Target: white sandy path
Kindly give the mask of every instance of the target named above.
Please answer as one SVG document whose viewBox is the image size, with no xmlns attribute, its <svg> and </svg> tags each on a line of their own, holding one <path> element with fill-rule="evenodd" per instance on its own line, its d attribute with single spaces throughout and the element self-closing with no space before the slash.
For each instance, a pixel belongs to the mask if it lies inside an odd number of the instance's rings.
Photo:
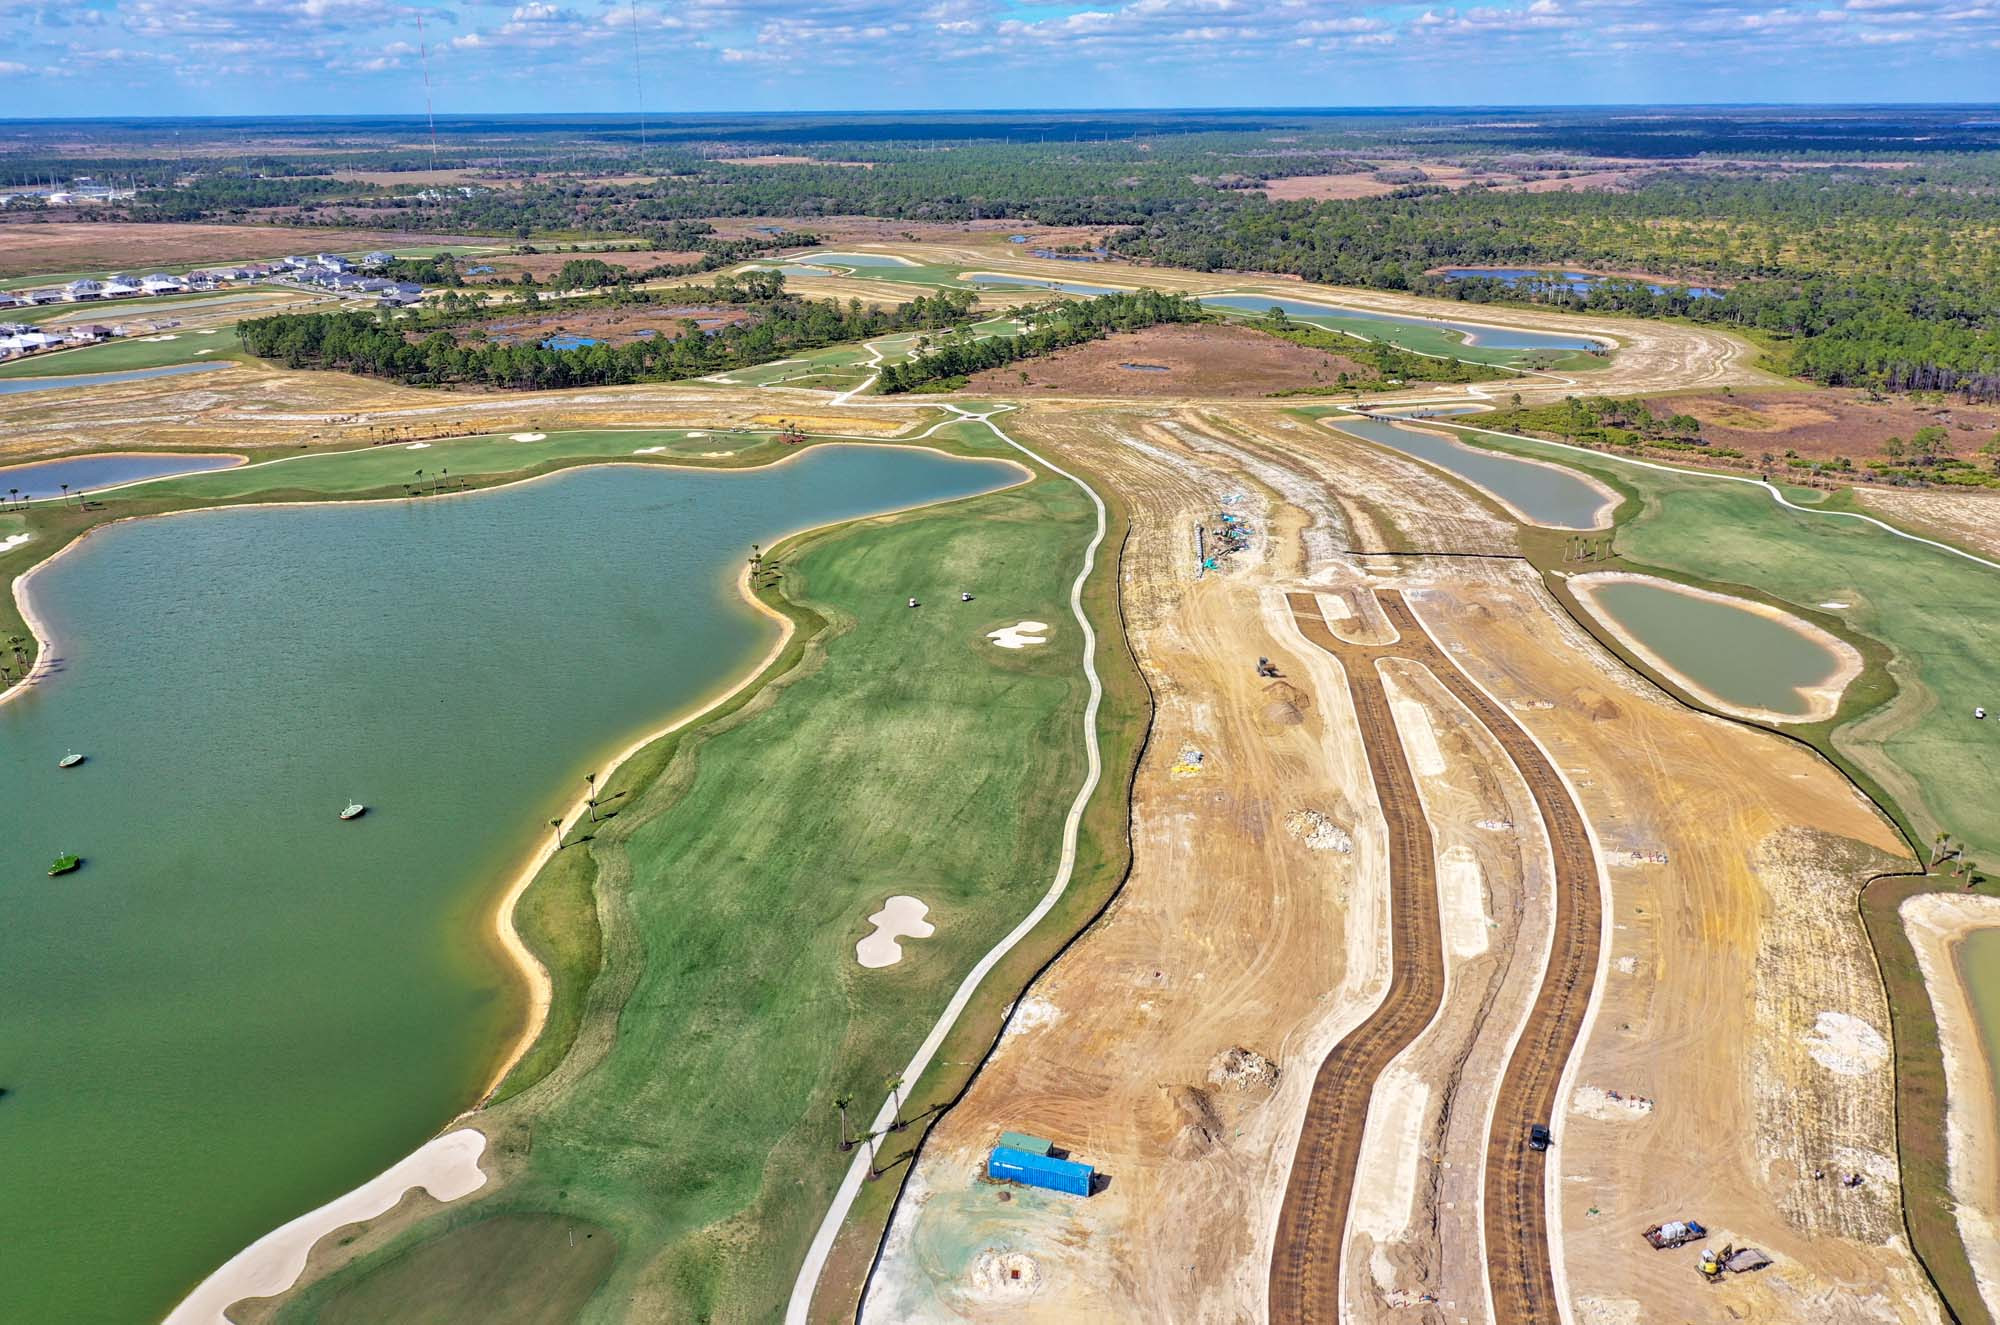
<svg viewBox="0 0 2000 1325">
<path fill-rule="evenodd" d="M 1096 726 L 1104 689 L 1095 664 L 1096 634 L 1080 599 L 1108 530 L 1105 504 L 1086 482 L 1013 439 L 988 415 L 946 405 L 958 417 L 983 423 L 998 439 L 1051 472 L 1074 483 L 1090 498 L 1097 522 L 1070 593 L 1070 608 L 1084 638 L 1081 661 L 1089 692 L 1081 722 L 1088 769 L 1064 821 L 1060 859 L 1050 886 L 1034 908 L 970 970 L 899 1078 L 914 1086 L 921 1078 L 987 974 L 1044 920 L 1066 891 L 1075 867 L 1081 818 L 1097 788 L 1102 772 L 1102 755 Z M 872 1141 L 858 1150 L 817 1230 L 794 1283 L 785 1314 L 786 1325 L 808 1325 L 813 1295 L 839 1232 L 874 1163 L 879 1142 Z M 882 1134 L 894 1123 L 902 1103 L 893 1088 L 871 1123 L 870 1132 Z"/>
<path fill-rule="evenodd" d="M 1359 1161 L 1350 1218 L 1351 1227 L 1382 1242 L 1402 1240 L 1409 1232 L 1422 1155 L 1423 1128 L 1430 1098 L 1430 1085 L 1397 1063 L 1382 1072 L 1371 1095 L 1364 1135 L 1366 1143 Z"/>
<path fill-rule="evenodd" d="M 1413 771 L 1420 776 L 1436 776 L 1445 772 L 1446 765 L 1427 711 L 1422 705 L 1410 699 L 1398 697 L 1392 701 L 1395 721 Z"/>
<path fill-rule="evenodd" d="M 1949 1183 L 1961 1234 L 1981 1298 L 1990 1312 L 2000 1315 L 2000 1119 L 2000 1100 L 1996 1100 L 1975 1016 L 1955 955 L 1957 944 L 1973 930 L 2000 926 L 2000 899 L 1962 894 L 1929 893 L 1908 898 L 1899 909 L 1934 1010 L 1946 1080 Z"/>
<path fill-rule="evenodd" d="M 881 968 L 897 964 L 904 955 L 899 938 L 927 938 L 935 933 L 935 927 L 923 919 L 928 910 L 927 904 L 912 896 L 896 895 L 888 898 L 883 907 L 867 919 L 876 929 L 856 943 L 856 961 L 865 968 Z"/>
<path fill-rule="evenodd" d="M 988 633 L 988 637 L 999 648 L 1016 650 L 1026 647 L 1048 643 L 1044 634 L 1051 628 L 1044 622 L 1024 620 L 1015 624 Z"/>
<path fill-rule="evenodd" d="M 291 1288 L 303 1273 L 310 1251 L 321 1239 L 343 1227 L 381 1215 L 396 1206 L 408 1191 L 419 1187 L 441 1202 L 458 1199 L 482 1187 L 488 1179 L 478 1164 L 487 1144 L 484 1134 L 468 1126 L 436 1137 L 377 1178 L 263 1236 L 208 1276 L 167 1316 L 163 1325 L 231 1325 L 225 1313 L 230 1305 L 243 1299 L 269 1297 Z"/>
<path fill-rule="evenodd" d="M 1489 945 L 1489 923 L 1484 904 L 1483 875 L 1475 854 L 1469 846 L 1456 844 L 1441 852 L 1438 865 L 1438 877 L 1443 935 L 1450 951 L 1457 958 L 1469 958 L 1485 953 Z"/>
</svg>

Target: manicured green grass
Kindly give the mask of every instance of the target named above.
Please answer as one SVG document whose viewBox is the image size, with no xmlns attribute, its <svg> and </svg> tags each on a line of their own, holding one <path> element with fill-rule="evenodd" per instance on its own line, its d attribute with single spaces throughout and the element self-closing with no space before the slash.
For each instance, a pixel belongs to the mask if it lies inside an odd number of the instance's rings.
<svg viewBox="0 0 2000 1325">
<path fill-rule="evenodd" d="M 1079 717 L 1086 692 L 1066 596 L 1095 520 L 1086 498 L 1069 483 L 1044 477 L 1025 487 L 808 537 L 797 551 L 781 549 L 781 591 L 828 619 L 784 677 L 733 712 L 634 760 L 608 788 L 630 793 L 588 844 L 603 899 L 605 957 L 572 1054 L 553 1074 L 487 1116 L 515 1165 L 512 1179 L 484 1199 L 511 1209 L 569 1213 L 612 1230 L 622 1254 L 599 1299 L 656 1320 L 773 1319 L 848 1157 L 837 1150 L 836 1097 L 850 1092 L 867 1118 L 970 964 L 1035 904 L 1055 869 L 1062 817 L 1084 773 Z M 936 935 L 906 942 L 900 965 L 867 971 L 853 959 L 867 916 L 898 891 L 927 901 Z M 302 1295 L 285 1318 L 302 1320 L 426 1238 L 479 1215 L 471 1204 Z M 984 633 L 1027 617 L 1057 624 L 1048 648 L 1004 653 Z"/>
<path fill-rule="evenodd" d="M 0 365 L 0 379 L 51 377 L 142 369 L 182 363 L 240 358 L 240 348 L 235 330 L 231 328 L 206 335 L 190 332 L 175 333 L 176 339 L 163 341 L 140 338 L 125 338 L 83 348 L 33 356 Z"/>
<path fill-rule="evenodd" d="M 469 1325 L 479 1322 L 504 1322 L 508 1325 L 568 1325 L 601 1284 L 617 1255 L 616 1242 L 606 1230 L 558 1215 L 500 1214 L 458 1229 L 387 1264 L 381 1272 L 329 1300 L 315 1318 L 316 1325 Z"/>
<path fill-rule="evenodd" d="M 697 458 L 734 466 L 772 458 L 781 448 L 772 432 L 740 433 L 694 430 L 702 435 L 680 430 L 582 430 L 547 434 L 544 441 L 515 442 L 506 434 L 432 440 L 417 450 L 405 441 L 353 451 L 311 453 L 200 475 L 178 476 L 121 490 L 111 495 L 193 499 L 205 502 L 271 494 L 338 495 L 385 492 L 392 495 L 413 484 L 428 492 L 449 470 L 449 481 L 537 471 L 589 460 L 625 460 L 634 463 L 667 463 Z M 727 456 L 708 456 L 708 452 L 732 452 Z"/>
</svg>

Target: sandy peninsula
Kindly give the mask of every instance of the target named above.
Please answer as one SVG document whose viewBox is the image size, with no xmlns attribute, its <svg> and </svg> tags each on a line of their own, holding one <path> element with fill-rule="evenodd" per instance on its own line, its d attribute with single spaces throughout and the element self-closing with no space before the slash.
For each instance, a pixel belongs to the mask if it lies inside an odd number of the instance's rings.
<svg viewBox="0 0 2000 1325">
<path fill-rule="evenodd" d="M 1971 932 L 2000 925 L 2000 899 L 1963 894 L 1927 893 L 1909 897 L 1899 910 L 1920 967 L 1936 1018 L 1946 1078 L 1949 1183 L 1966 1252 L 1981 1296 L 1989 1311 L 2000 1313 L 2000 1099 L 1996 1099 L 1987 1057 L 1957 960 L 1958 945 Z"/>
</svg>

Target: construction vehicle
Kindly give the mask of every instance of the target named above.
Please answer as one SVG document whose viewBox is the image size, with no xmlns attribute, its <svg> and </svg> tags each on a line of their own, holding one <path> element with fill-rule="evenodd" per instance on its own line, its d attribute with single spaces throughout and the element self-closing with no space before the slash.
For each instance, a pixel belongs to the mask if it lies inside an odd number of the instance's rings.
<svg viewBox="0 0 2000 1325">
<path fill-rule="evenodd" d="M 1652 1225 L 1643 1231 L 1642 1237 L 1655 1249 L 1668 1249 L 1707 1237 L 1707 1230 L 1695 1220 L 1677 1220 Z"/>
<path fill-rule="evenodd" d="M 1259 657 L 1257 664 L 1257 676 L 1265 678 L 1275 678 L 1281 675 L 1278 669 L 1265 657 Z"/>
<path fill-rule="evenodd" d="M 1538 1123 L 1531 1126 L 1527 1143 L 1529 1148 L 1536 1151 L 1546 1151 L 1552 1144 L 1552 1135 L 1549 1127 L 1545 1124 Z"/>
</svg>

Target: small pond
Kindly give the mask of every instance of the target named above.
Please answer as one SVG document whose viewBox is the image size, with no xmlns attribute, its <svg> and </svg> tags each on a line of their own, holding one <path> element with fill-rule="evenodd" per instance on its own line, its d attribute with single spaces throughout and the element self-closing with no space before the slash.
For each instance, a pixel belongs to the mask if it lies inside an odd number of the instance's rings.
<svg viewBox="0 0 2000 1325">
<path fill-rule="evenodd" d="M 1493 279 L 1511 287 L 1523 284 L 1565 285 L 1575 293 L 1587 293 L 1592 289 L 1608 282 L 1626 279 L 1597 273 L 1516 268 L 1449 268 L 1438 274 L 1454 279 Z M 1725 291 L 1699 286 L 1686 286 L 1687 293 L 1693 298 L 1721 298 Z M 1646 288 L 1654 294 L 1661 294 L 1680 287 L 1646 282 Z"/>
<path fill-rule="evenodd" d="M 20 394 L 29 392 L 103 385 L 209 371 L 230 366 L 225 363 L 186 363 L 159 367 L 97 374 L 9 379 L 0 379 L 0 395 Z"/>
<path fill-rule="evenodd" d="M 0 469 L 0 491 L 19 489 L 22 498 L 43 498 L 61 495 L 65 483 L 72 494 L 139 480 L 227 468 L 244 463 L 241 457 L 226 455 L 190 455 L 159 453 L 118 453 L 59 458 Z"/>
<path fill-rule="evenodd" d="M 1096 296 L 1129 292 L 1121 288 L 1025 276 L 981 272 L 967 273 L 964 279 L 976 285 L 998 285 L 1034 288 L 1083 296 Z"/>
<path fill-rule="evenodd" d="M 1263 295 L 1201 295 L 1200 302 L 1209 306 L 1261 314 L 1274 306 L 1292 317 L 1346 328 L 1373 339 L 1382 337 L 1380 331 L 1369 331 L 1368 324 L 1420 329 L 1457 338 L 1465 345 L 1498 350 L 1586 351 L 1602 348 L 1602 343 L 1590 337 L 1485 326 L 1439 318 L 1426 318 L 1354 309 L 1330 304 Z"/>
<path fill-rule="evenodd" d="M 1332 421 L 1338 429 L 1444 468 L 1496 496 L 1537 523 L 1567 529 L 1595 529 L 1611 501 L 1597 487 L 1571 471 L 1466 444 L 1382 418 L 1341 417 Z"/>
</svg>

